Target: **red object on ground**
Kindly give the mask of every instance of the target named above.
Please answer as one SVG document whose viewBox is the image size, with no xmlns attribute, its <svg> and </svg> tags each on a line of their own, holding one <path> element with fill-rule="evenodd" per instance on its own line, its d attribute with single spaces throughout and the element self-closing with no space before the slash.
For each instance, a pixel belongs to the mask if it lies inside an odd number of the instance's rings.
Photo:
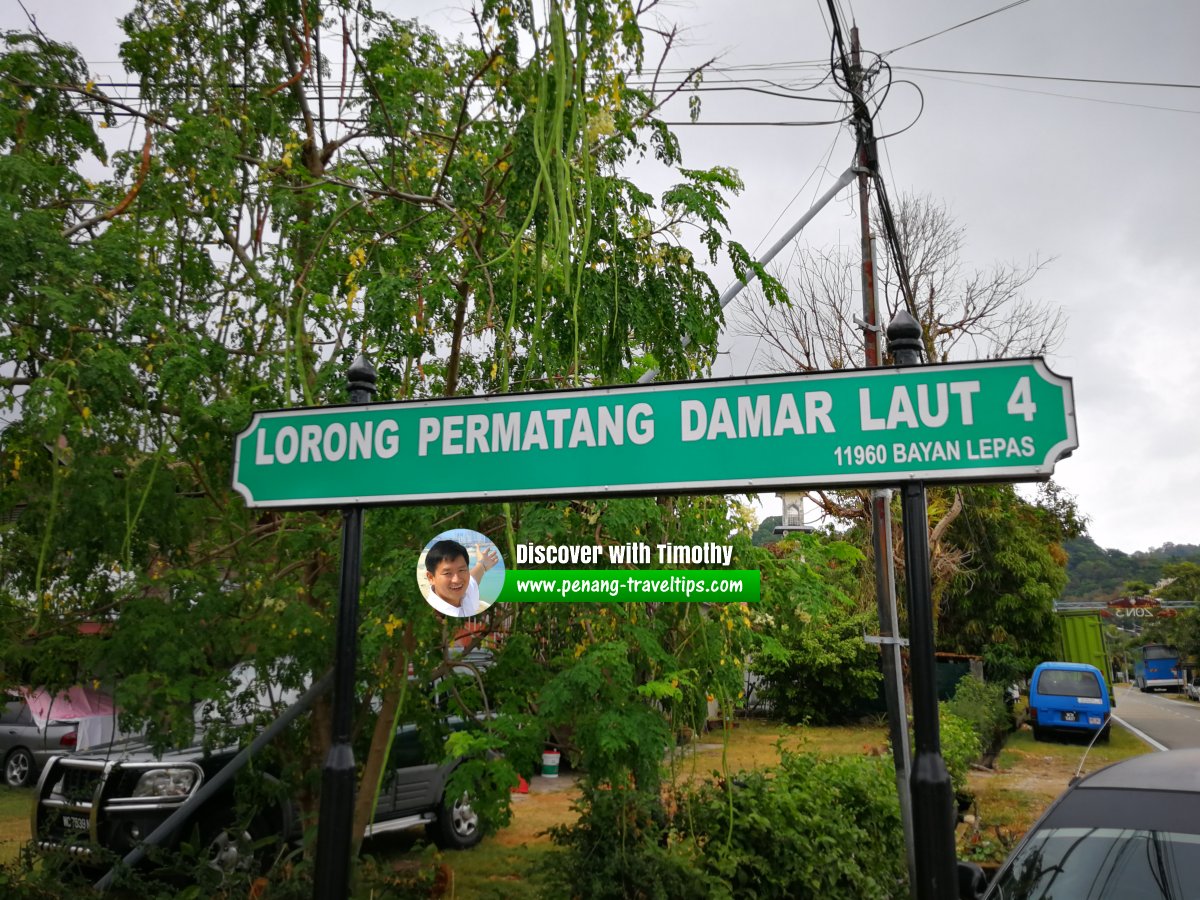
<svg viewBox="0 0 1200 900">
<path fill-rule="evenodd" d="M 519 776 L 519 782 L 517 786 L 511 789 L 511 792 L 516 793 L 529 793 L 529 784 L 523 777 Z"/>
</svg>

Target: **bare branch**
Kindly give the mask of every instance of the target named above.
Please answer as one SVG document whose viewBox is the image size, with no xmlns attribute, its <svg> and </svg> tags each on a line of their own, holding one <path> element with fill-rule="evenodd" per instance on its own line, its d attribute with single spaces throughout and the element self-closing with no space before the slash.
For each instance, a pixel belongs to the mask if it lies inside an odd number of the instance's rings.
<svg viewBox="0 0 1200 900">
<path fill-rule="evenodd" d="M 1027 264 L 997 263 L 989 268 L 965 272 L 961 259 L 966 230 L 953 219 L 943 205 L 927 198 L 906 196 L 897 204 L 896 220 L 930 360 L 997 358 L 1045 354 L 1060 346 L 1066 318 L 1058 306 L 1026 300 L 1024 290 L 1047 263 L 1036 256 Z M 767 351 L 759 362 L 766 370 L 781 371 L 834 369 L 860 364 L 864 354 L 862 333 L 854 318 L 860 306 L 861 282 L 857 249 L 841 247 L 826 251 L 809 250 L 796 260 L 782 280 L 788 283 L 791 302 L 783 306 L 768 304 L 759 291 L 750 291 L 735 316 L 739 333 L 756 338 Z M 893 261 L 885 255 L 875 263 L 882 322 L 886 322 L 905 302 Z"/>
</svg>

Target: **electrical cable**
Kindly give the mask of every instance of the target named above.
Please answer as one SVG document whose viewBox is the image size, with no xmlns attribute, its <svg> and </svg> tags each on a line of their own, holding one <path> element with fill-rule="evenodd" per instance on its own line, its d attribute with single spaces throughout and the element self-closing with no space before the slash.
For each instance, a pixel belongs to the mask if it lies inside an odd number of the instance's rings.
<svg viewBox="0 0 1200 900">
<path fill-rule="evenodd" d="M 912 128 L 920 118 L 924 111 L 925 105 L 925 100 L 923 92 L 915 82 L 905 79 L 894 83 L 911 85 L 917 92 L 920 100 L 920 106 L 916 115 L 910 123 L 900 130 L 884 134 L 876 137 L 876 142 L 881 142 L 901 134 Z M 880 109 L 877 106 L 876 115 Z"/>
<path fill-rule="evenodd" d="M 776 218 L 766 230 L 763 236 L 753 250 L 751 255 L 757 255 L 772 231 L 795 202 L 808 184 L 820 173 L 828 171 L 828 164 L 837 145 L 838 137 L 836 134 L 826 154 L 824 163 L 816 167 L 780 212 Z M 820 181 L 818 181 L 815 191 L 820 189 Z M 814 193 L 814 203 L 816 198 Z"/>
<path fill-rule="evenodd" d="M 813 102 L 836 103 L 842 104 L 846 101 L 836 98 L 832 98 L 799 96 L 791 93 L 782 93 L 766 89 L 746 86 L 713 86 L 704 85 L 686 89 L 686 92 L 708 92 L 741 91 L 757 93 L 794 100 Z"/>
<path fill-rule="evenodd" d="M 809 127 L 842 124 L 851 120 L 851 115 L 839 119 L 810 121 L 678 121 L 661 121 L 661 124 L 673 127 L 705 127 L 709 126 L 722 127 Z"/>
<path fill-rule="evenodd" d="M 1051 97 L 1076 100 L 1087 102 L 1121 106 L 1151 110 L 1175 112 L 1196 115 L 1200 115 L 1200 110 L 1131 102 L 1069 94 L 1051 91 L 1044 91 L 999 84 L 994 84 L 949 77 L 930 75 L 929 78 L 940 81 L 990 89 L 1001 90 Z"/>
<path fill-rule="evenodd" d="M 763 79 L 747 79 L 746 82 L 756 82 L 773 86 L 777 91 L 745 84 L 698 85 L 684 89 L 688 93 L 745 91 L 801 101 L 831 103 L 845 103 L 839 98 L 798 96 L 802 93 L 814 89 L 826 80 L 827 76 L 809 87 L 796 88 Z M 141 87 L 137 84 L 125 82 L 92 82 L 93 88 L 100 88 L 127 90 Z M 342 100 L 347 103 L 360 102 L 371 98 L 370 92 L 361 91 L 356 94 L 349 94 Z M 141 98 L 137 95 L 120 94 L 111 91 L 106 96 L 126 102 L 135 102 Z M 627 81 L 626 85 L 635 89 L 650 86 L 650 82 Z M 323 98 L 318 94 L 308 93 L 304 97 L 310 101 L 317 101 Z M 241 84 L 231 82 L 230 87 L 236 89 L 246 87 Z M 250 88 L 257 91 L 266 85 L 255 85 Z M 327 102 L 332 102 L 333 97 L 326 97 Z M 163 84 L 162 87 L 170 87 L 170 84 Z"/>
<path fill-rule="evenodd" d="M 721 121 L 657 120 L 660 124 L 671 127 L 814 127 L 843 124 L 851 119 L 850 115 L 839 119 L 804 121 L 745 121 L 725 120 Z M 110 116 L 114 118 L 142 119 L 144 116 L 122 110 L 77 110 L 78 114 L 102 119 Z M 350 127 L 361 127 L 367 124 L 366 119 L 326 118 L 327 124 L 338 124 Z"/>
<path fill-rule="evenodd" d="M 1200 84 L 1194 83 L 1162 82 L 1141 81 L 1063 76 L 1036 75 L 1032 74 L 982 71 L 905 66 L 895 66 L 897 70 L 942 74 L 950 74 L 1037 80 L 1060 81 L 1078 83 L 1086 83 L 1125 86 L 1200 90 Z"/>
<path fill-rule="evenodd" d="M 867 162 L 883 221 L 885 234 L 896 267 L 908 311 L 916 318 L 917 314 L 907 262 L 904 256 L 898 231 L 887 194 L 886 185 L 879 171 L 877 153 L 870 152 L 874 142 L 872 114 L 856 85 L 851 89 L 851 65 L 848 57 L 834 0 L 827 0 L 832 21 L 833 40 L 831 44 L 831 66 L 837 65 L 833 55 L 835 49 L 840 51 L 841 66 L 846 79 L 846 89 L 854 99 L 857 140 Z"/>
<path fill-rule="evenodd" d="M 885 52 L 881 56 L 887 56 L 898 51 L 915 45 L 995 15 L 1029 2 L 1029 0 L 1015 0 L 1004 6 L 946 28 L 934 33 L 899 46 Z"/>
</svg>

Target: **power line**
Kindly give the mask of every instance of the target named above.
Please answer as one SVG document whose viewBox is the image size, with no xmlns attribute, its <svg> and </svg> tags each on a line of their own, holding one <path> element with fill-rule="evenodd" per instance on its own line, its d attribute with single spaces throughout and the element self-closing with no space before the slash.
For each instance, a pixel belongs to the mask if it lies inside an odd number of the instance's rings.
<svg viewBox="0 0 1200 900">
<path fill-rule="evenodd" d="M 1030 0 L 1015 0 L 1001 7 L 951 26 L 934 33 L 899 46 L 882 54 L 884 56 L 915 45 L 998 14 L 1021 5 Z"/>
<path fill-rule="evenodd" d="M 1068 99 L 1101 104 L 1114 105 L 1151 110 L 1175 112 L 1196 115 L 1200 115 L 1200 110 L 1156 105 L 1115 100 L 1031 89 L 999 84 L 993 84 L 956 78 L 934 76 L 928 76 L 935 80 L 977 87 Z"/>
<path fill-rule="evenodd" d="M 1158 82 L 1092 78 L 1068 76 L 1056 76 L 1028 74 L 919 67 L 905 66 L 893 66 L 898 70 L 930 73 L 968 75 L 976 76 L 1055 81 L 1143 87 L 1190 89 L 1200 90 L 1200 84 L 1190 83 Z"/>
<path fill-rule="evenodd" d="M 849 120 L 849 116 L 837 119 L 813 121 L 671 121 L 663 121 L 662 124 L 673 127 L 684 126 L 746 127 L 806 127 L 841 124 Z"/>
<path fill-rule="evenodd" d="M 661 124 L 672 127 L 811 127 L 843 124 L 850 117 L 843 117 L 838 119 L 807 121 L 738 121 L 734 120 L 718 121 L 661 121 Z M 99 118 L 107 117 L 141 119 L 141 115 L 122 110 L 76 110 L 79 114 Z M 351 126 L 361 126 L 366 124 L 366 120 L 326 117 L 327 123 Z"/>
<path fill-rule="evenodd" d="M 686 87 L 684 92 L 717 92 L 744 91 L 797 100 L 840 104 L 846 101 L 836 98 L 800 96 L 800 93 L 819 86 L 824 78 L 808 87 L 793 87 L 764 79 L 743 79 L 714 85 L 699 85 Z M 140 89 L 140 84 L 133 82 L 107 82 L 95 81 L 93 87 L 117 90 Z M 345 95 L 338 93 L 338 99 L 353 102 L 371 98 L 370 92 L 360 89 Z M 652 86 L 651 82 L 643 80 L 627 80 L 625 85 L 638 90 Z M 160 88 L 185 87 L 182 82 L 160 82 L 155 85 Z M 237 90 L 246 90 L 248 85 L 237 82 L 230 82 L 225 86 Z M 275 86 L 267 83 L 249 85 L 250 90 L 261 90 Z M 113 98 L 128 101 L 138 100 L 137 96 L 117 96 Z M 320 99 L 320 95 L 308 93 L 305 98 L 312 100 Z M 334 92 L 331 88 L 325 95 L 325 100 L 332 100 Z M 778 89 L 773 91 L 753 84 L 765 84 Z"/>
</svg>

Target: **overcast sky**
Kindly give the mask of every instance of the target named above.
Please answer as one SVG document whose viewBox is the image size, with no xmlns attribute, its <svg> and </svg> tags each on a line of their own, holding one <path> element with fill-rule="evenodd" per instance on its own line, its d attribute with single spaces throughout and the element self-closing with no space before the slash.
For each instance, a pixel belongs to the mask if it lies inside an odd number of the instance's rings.
<svg viewBox="0 0 1200 900">
<path fill-rule="evenodd" d="M 1080 448 L 1057 466 L 1056 480 L 1075 496 L 1099 545 L 1133 552 L 1170 542 L 1200 544 L 1200 476 L 1195 465 L 1200 434 L 1200 382 L 1197 378 L 1195 307 L 1200 230 L 1194 205 L 1200 197 L 1197 150 L 1200 145 L 1200 5 L 1193 0 L 1030 0 L 927 40 L 923 38 L 1007 5 L 1006 0 L 857 0 L 841 0 L 842 14 L 859 25 L 864 50 L 886 54 L 897 80 L 915 81 L 924 97 L 923 113 L 916 89 L 897 83 L 877 116 L 877 134 L 906 130 L 882 143 L 882 167 L 893 199 L 905 192 L 928 194 L 945 203 L 967 232 L 967 266 L 1054 257 L 1027 289 L 1029 299 L 1060 305 L 1069 318 L 1064 342 L 1048 363 L 1074 381 Z M 844 125 L 812 127 L 680 127 L 685 166 L 734 166 L 747 184 L 729 211 L 733 237 L 750 248 L 769 246 L 852 161 L 852 137 Z M 755 76 L 793 84 L 811 80 L 830 50 L 825 0 L 705 0 L 659 6 L 664 16 L 685 27 L 674 65 L 682 67 L 719 57 L 705 84 Z M 129 3 L 24 0 L 49 35 L 77 44 L 102 78 L 118 76 L 116 19 Z M 832 106 L 734 91 L 703 94 L 703 121 L 804 121 L 826 118 Z M 858 244 L 858 223 L 850 187 L 801 234 L 799 248 Z M 469 3 L 376 3 L 446 30 L 462 22 Z M 714 375 L 763 371 L 752 344 L 730 335 Z M 1191 85 L 1153 87 L 912 71 L 917 68 Z M 0 3 L 0 29 L 25 27 L 24 15 L 15 0 Z M 728 284 L 728 270 L 713 269 L 719 288 Z M 727 71 L 744 66 L 771 66 L 772 72 Z"/>
</svg>

